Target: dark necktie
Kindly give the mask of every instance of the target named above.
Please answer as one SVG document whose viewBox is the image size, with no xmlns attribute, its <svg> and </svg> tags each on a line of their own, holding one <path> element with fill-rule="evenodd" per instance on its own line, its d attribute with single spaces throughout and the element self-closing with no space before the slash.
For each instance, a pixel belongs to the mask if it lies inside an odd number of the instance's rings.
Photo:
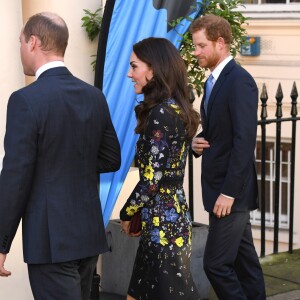
<svg viewBox="0 0 300 300">
<path fill-rule="evenodd" d="M 206 97 L 205 96 L 205 101 L 204 105 L 205 111 L 207 114 L 207 110 L 209 98 L 214 84 L 214 78 L 212 74 L 211 73 L 206 83 L 205 91 Z"/>
</svg>

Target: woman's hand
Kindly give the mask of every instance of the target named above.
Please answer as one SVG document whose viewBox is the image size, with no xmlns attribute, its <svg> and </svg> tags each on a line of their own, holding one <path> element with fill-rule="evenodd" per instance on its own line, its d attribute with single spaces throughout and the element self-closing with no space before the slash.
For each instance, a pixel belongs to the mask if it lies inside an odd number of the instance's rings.
<svg viewBox="0 0 300 300">
<path fill-rule="evenodd" d="M 125 233 L 125 234 L 129 235 L 130 221 L 122 221 L 121 219 L 121 232 Z"/>
<path fill-rule="evenodd" d="M 139 233 L 130 233 L 129 235 L 132 237 L 139 237 L 141 235 L 141 231 L 137 232 Z"/>
<path fill-rule="evenodd" d="M 127 235 L 134 237 L 139 237 L 141 235 L 141 231 L 137 233 L 130 233 L 130 221 L 122 221 L 121 219 L 121 232 L 125 233 Z"/>
</svg>

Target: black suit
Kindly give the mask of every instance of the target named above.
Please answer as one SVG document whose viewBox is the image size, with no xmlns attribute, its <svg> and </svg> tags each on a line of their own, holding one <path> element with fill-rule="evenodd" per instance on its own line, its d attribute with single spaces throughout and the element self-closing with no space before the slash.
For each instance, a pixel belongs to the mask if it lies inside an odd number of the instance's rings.
<svg viewBox="0 0 300 300">
<path fill-rule="evenodd" d="M 99 173 L 117 171 L 120 165 L 120 146 L 110 116 L 106 101 L 100 90 L 76 78 L 64 67 L 57 67 L 45 71 L 34 83 L 13 93 L 9 99 L 7 113 L 7 125 L 4 145 L 5 153 L 0 180 L 0 253 L 8 253 L 20 221 L 22 218 L 24 260 L 29 264 L 49 264 L 65 262 L 96 256 L 108 250 L 103 222 L 98 190 Z"/>
<path fill-rule="evenodd" d="M 204 108 L 204 99 L 201 104 L 201 115 L 203 131 L 199 135 L 209 142 L 210 147 L 204 150 L 202 157 L 202 171 L 201 176 L 203 201 L 205 209 L 210 213 L 210 227 L 204 259 L 205 270 L 219 298 L 231 300 L 244 299 L 264 299 L 264 285 L 261 270 L 253 244 L 249 215 L 249 211 L 258 208 L 257 199 L 258 192 L 254 152 L 256 140 L 258 92 L 254 79 L 232 59 L 223 69 L 214 85 L 210 97 L 206 114 Z M 235 198 L 231 214 L 219 220 L 212 212 L 216 201 L 220 194 L 226 195 Z"/>
</svg>

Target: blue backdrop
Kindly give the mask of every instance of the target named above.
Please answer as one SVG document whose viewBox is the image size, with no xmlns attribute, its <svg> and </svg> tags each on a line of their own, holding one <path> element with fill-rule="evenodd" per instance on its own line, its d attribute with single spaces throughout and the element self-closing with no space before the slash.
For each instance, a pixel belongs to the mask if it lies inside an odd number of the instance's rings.
<svg viewBox="0 0 300 300">
<path fill-rule="evenodd" d="M 178 18 L 188 16 L 193 18 L 199 14 L 200 8 L 200 2 L 193 0 L 108 0 L 105 7 L 98 49 L 95 81 L 95 85 L 102 89 L 108 103 L 113 121 L 121 146 L 122 163 L 119 171 L 114 173 L 102 174 L 100 178 L 100 196 L 105 225 L 107 225 L 114 207 L 115 203 L 134 157 L 135 153 L 135 144 L 138 137 L 134 132 L 136 124 L 134 109 L 137 98 L 142 99 L 135 94 L 132 82 L 127 76 L 129 68 L 129 61 L 133 44 L 143 39 L 151 36 L 168 38 L 178 49 L 180 45 L 180 37 L 178 33 L 182 34 L 187 31 L 190 24 L 191 23 L 184 18 L 180 25 L 177 26 L 176 31 L 169 26 L 168 22 Z"/>
</svg>

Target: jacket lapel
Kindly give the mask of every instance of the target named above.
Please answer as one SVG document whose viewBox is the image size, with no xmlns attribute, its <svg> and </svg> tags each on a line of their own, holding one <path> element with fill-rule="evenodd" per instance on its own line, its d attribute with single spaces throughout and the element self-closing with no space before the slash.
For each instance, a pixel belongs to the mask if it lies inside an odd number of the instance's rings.
<svg viewBox="0 0 300 300">
<path fill-rule="evenodd" d="M 208 122 L 209 117 L 213 104 L 216 99 L 216 96 L 221 88 L 226 78 L 226 77 L 231 70 L 236 64 L 236 63 L 233 58 L 231 61 L 229 61 L 220 74 L 218 78 L 213 87 L 208 104 L 207 110 L 207 114 L 206 118 Z"/>
<path fill-rule="evenodd" d="M 205 136 L 206 134 L 208 129 L 209 123 L 209 118 L 213 105 L 214 101 L 216 100 L 216 96 L 221 88 L 227 76 L 230 72 L 232 68 L 236 65 L 236 63 L 233 58 L 224 68 L 220 74 L 213 87 L 208 104 L 207 110 L 207 114 L 205 113 L 204 104 L 205 94 L 204 94 L 201 102 L 200 111 L 202 128 L 203 130 Z"/>
</svg>

